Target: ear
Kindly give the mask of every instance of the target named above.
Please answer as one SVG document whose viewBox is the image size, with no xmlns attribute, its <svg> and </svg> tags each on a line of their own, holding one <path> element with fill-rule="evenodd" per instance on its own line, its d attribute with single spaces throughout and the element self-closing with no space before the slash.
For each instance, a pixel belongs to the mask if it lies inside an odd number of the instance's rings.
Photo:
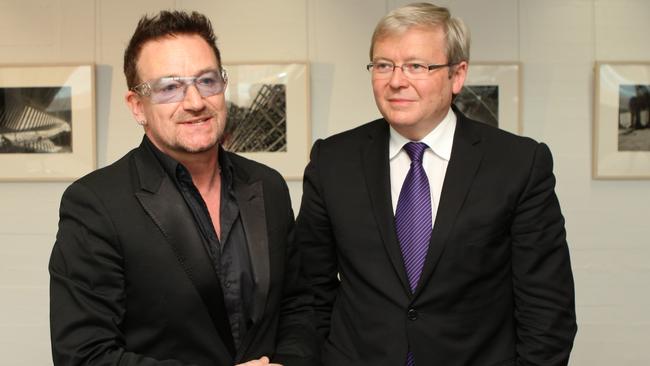
<svg viewBox="0 0 650 366">
<path fill-rule="evenodd" d="M 452 92 L 455 96 L 460 93 L 464 84 L 467 75 L 468 69 L 468 61 L 461 61 L 459 64 L 453 67 L 453 71 L 451 76 L 452 80 Z"/>
<path fill-rule="evenodd" d="M 141 121 L 146 121 L 146 117 L 144 113 L 143 102 L 140 96 L 136 93 L 130 90 L 125 94 L 125 101 L 131 112 L 133 116 L 138 123 Z"/>
</svg>

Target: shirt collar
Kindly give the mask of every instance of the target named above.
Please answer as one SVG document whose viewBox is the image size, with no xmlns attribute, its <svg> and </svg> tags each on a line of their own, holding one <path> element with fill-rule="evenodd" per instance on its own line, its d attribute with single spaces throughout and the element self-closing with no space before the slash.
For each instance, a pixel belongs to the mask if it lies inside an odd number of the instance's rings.
<svg viewBox="0 0 650 366">
<path fill-rule="evenodd" d="M 454 133 L 457 120 L 455 113 L 450 108 L 444 119 L 428 134 L 420 141 L 426 143 L 433 152 L 442 159 L 449 161 L 451 154 Z M 389 146 L 389 160 L 394 159 L 402 149 L 404 145 L 410 141 L 410 140 L 401 135 L 391 126 L 389 126 L 390 131 Z"/>
<path fill-rule="evenodd" d="M 171 177 L 176 177 L 177 166 L 181 164 L 166 154 L 161 151 L 151 142 L 149 138 L 145 134 L 144 139 L 144 144 L 155 156 L 162 166 L 165 172 Z"/>
</svg>

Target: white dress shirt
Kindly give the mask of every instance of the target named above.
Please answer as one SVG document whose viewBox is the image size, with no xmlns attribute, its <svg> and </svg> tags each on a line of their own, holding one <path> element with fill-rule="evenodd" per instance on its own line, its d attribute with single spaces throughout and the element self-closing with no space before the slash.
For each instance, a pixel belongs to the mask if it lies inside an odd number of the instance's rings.
<svg viewBox="0 0 650 366">
<path fill-rule="evenodd" d="M 457 123 L 455 114 L 450 108 L 445 118 L 441 121 L 439 125 L 421 140 L 415 142 L 423 142 L 430 147 L 425 150 L 422 163 L 428 179 L 431 193 L 432 221 L 432 226 L 435 222 L 436 216 L 442 188 L 452 148 L 455 129 Z M 400 192 L 409 169 L 411 161 L 403 146 L 411 141 L 400 135 L 391 125 L 390 129 L 389 148 L 390 178 L 392 203 L 393 211 L 395 213 Z"/>
</svg>

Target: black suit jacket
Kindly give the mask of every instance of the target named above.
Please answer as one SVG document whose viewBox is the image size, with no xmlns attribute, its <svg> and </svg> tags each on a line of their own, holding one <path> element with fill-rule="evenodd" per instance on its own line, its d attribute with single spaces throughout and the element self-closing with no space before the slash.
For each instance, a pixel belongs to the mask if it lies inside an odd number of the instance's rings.
<svg viewBox="0 0 650 366">
<path fill-rule="evenodd" d="M 323 359 L 326 366 L 363 365 L 404 365 L 409 346 L 415 357 L 416 365 L 566 365 L 576 330 L 573 281 L 565 235 L 564 222 L 554 190 L 555 181 L 552 171 L 552 158 L 547 146 L 468 119 L 456 111 L 458 119 L 451 156 L 444 181 L 439 206 L 419 287 L 411 295 L 396 234 L 391 199 L 388 153 L 389 130 L 387 122 L 381 119 L 315 143 L 305 175 L 302 205 L 297 221 L 296 235 L 315 294 L 317 328 L 324 338 Z"/>
<path fill-rule="evenodd" d="M 311 299 L 299 277 L 299 259 L 290 243 L 293 232 L 293 216 L 286 184 L 278 173 L 262 165 L 227 152 L 234 168 L 233 185 L 250 253 L 255 287 L 250 328 L 234 356 L 228 348 L 232 341 L 223 307 L 221 289 L 203 239 L 184 200 L 151 151 L 141 145 L 110 166 L 94 172 L 72 184 L 64 194 L 61 203 L 59 229 L 50 261 L 51 334 L 54 364 L 61 365 L 230 365 L 266 355 L 286 365 L 312 365 L 317 354 L 311 322 Z"/>
</svg>

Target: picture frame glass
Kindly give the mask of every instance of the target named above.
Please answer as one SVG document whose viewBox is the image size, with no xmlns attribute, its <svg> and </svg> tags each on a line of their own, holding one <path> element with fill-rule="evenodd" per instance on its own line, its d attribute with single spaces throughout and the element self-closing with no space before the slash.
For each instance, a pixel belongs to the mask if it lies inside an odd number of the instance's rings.
<svg viewBox="0 0 650 366">
<path fill-rule="evenodd" d="M 521 134 L 520 117 L 520 67 L 518 63 L 470 63 L 467 76 L 462 91 L 455 97 L 454 102 L 461 112 L 469 118 L 491 125 L 515 134 Z"/>
<path fill-rule="evenodd" d="M 305 167 L 308 161 L 310 134 L 308 68 L 306 63 L 267 63 L 263 64 L 223 64 L 228 74 L 228 84 L 225 94 L 228 107 L 228 116 L 223 144 L 225 149 L 269 166 L 279 171 L 285 179 L 301 179 Z"/>
<path fill-rule="evenodd" d="M 598 179 L 650 179 L 650 63 L 618 62 L 605 63 L 597 62 L 595 68 L 594 138 L 593 149 L 593 178 Z"/>
<path fill-rule="evenodd" d="M 96 165 L 94 99 L 94 65 L 44 65 L 42 66 L 0 66 L 0 164 L 3 168 L 0 172 L 0 180 L 10 181 L 29 180 L 73 180 L 95 169 Z"/>
</svg>

